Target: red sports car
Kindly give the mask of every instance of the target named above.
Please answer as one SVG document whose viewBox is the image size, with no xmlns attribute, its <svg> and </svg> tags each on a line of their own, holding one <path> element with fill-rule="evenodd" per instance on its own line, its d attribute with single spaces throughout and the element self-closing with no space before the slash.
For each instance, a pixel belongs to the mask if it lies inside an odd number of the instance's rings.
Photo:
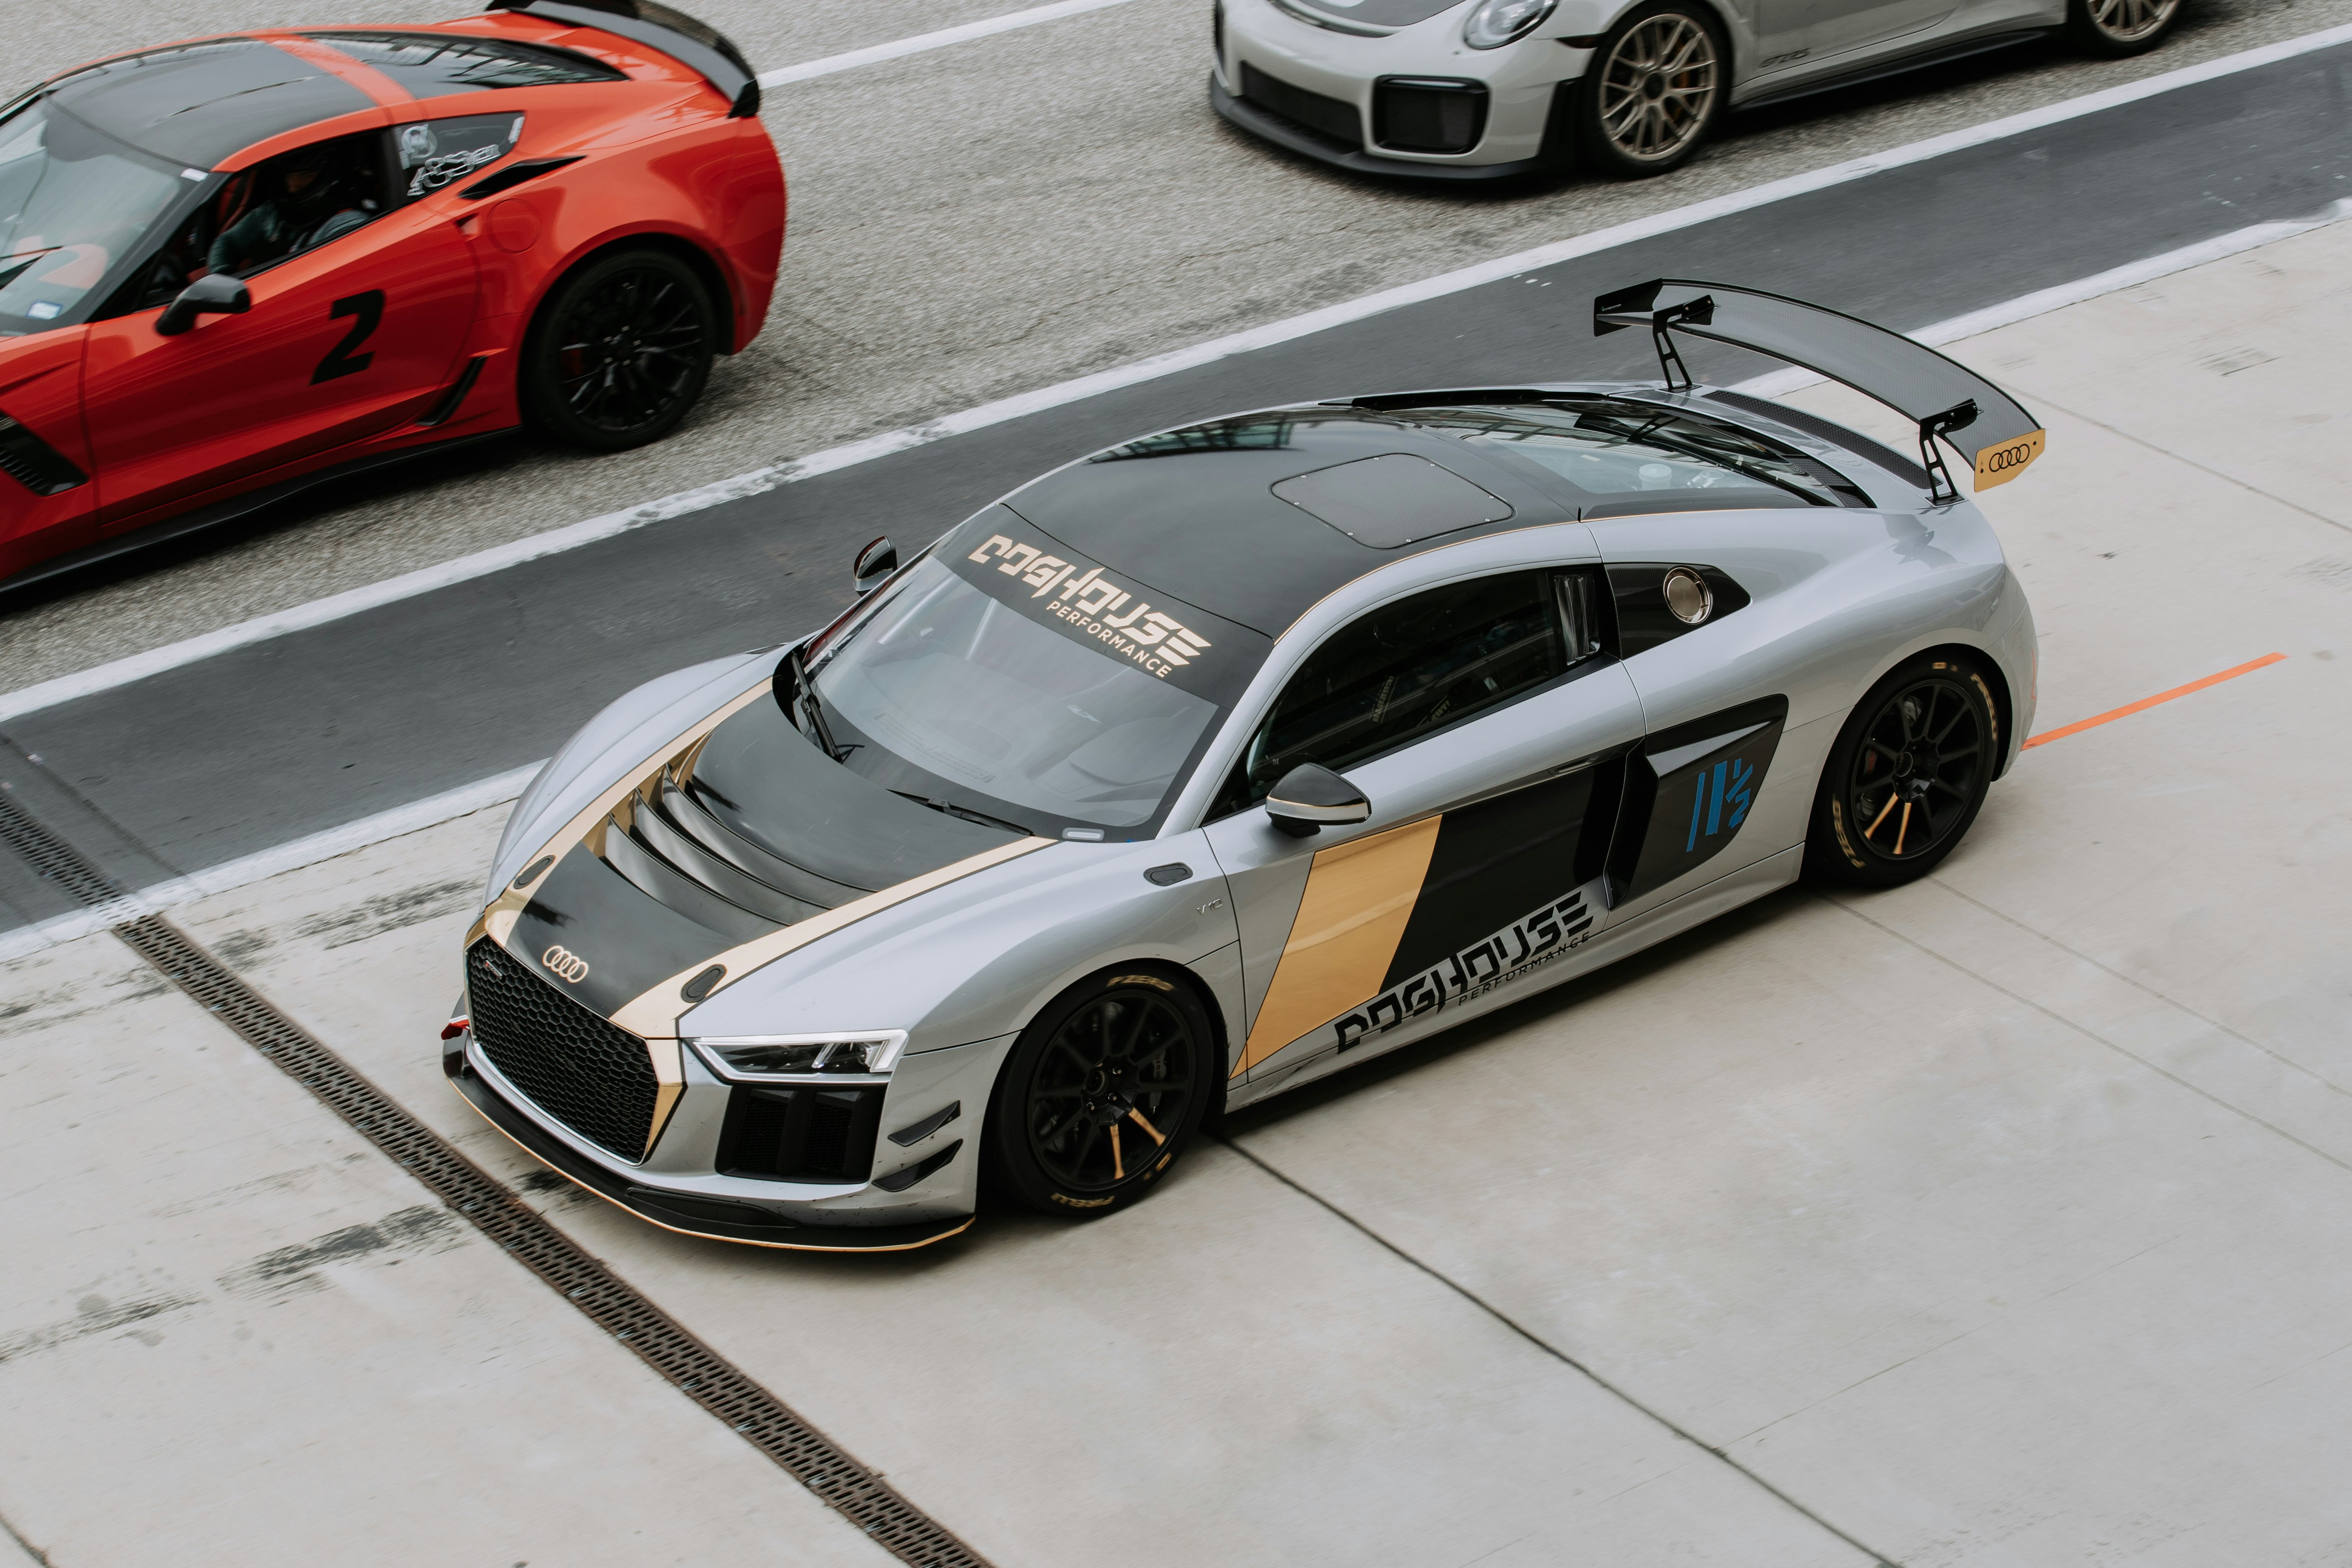
<svg viewBox="0 0 2352 1568">
<path fill-rule="evenodd" d="M 0 108 L 0 580 L 15 584 L 247 510 L 285 492 L 428 447 L 529 426 L 569 444 L 611 451 L 657 439 L 677 426 L 704 387 L 713 354 L 737 352 L 760 331 L 777 274 L 786 207 L 782 170 L 761 125 L 754 73 L 724 36 L 652 0 L 500 0 L 487 15 L 425 26 L 254 31 L 128 53 L 64 72 Z"/>
</svg>

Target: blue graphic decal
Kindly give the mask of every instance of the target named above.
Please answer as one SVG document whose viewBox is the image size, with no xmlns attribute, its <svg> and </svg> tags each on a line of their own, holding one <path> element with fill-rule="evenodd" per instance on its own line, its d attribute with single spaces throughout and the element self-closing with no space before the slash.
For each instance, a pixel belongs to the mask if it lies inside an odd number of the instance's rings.
<svg viewBox="0 0 2352 1568">
<path fill-rule="evenodd" d="M 1696 774 L 1690 824 L 1685 848 L 1686 854 L 1696 850 L 1702 836 L 1712 838 L 1726 831 L 1736 831 L 1749 808 L 1755 768 L 1737 756 L 1716 763 L 1711 770 L 1702 767 Z"/>
</svg>

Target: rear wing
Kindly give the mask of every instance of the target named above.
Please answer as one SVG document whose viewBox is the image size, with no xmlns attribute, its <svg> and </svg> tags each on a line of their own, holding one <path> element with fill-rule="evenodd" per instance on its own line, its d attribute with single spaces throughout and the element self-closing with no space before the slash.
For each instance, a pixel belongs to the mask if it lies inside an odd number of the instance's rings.
<svg viewBox="0 0 2352 1568">
<path fill-rule="evenodd" d="M 513 11 L 572 26 L 593 27 L 651 47 L 698 72 L 730 103 L 730 117 L 756 116 L 761 105 L 761 90 L 754 72 L 736 45 L 714 28 L 656 0 L 490 0 L 486 9 Z"/>
<path fill-rule="evenodd" d="M 1895 409 L 1916 423 L 1932 500 L 1958 499 L 1936 443 L 1939 437 L 1972 463 L 1978 490 L 2012 479 L 2043 452 L 2046 433 L 2016 400 L 1976 374 L 1906 337 L 1866 321 L 1795 300 L 1734 286 L 1683 279 L 1656 279 L 1594 300 L 1595 336 L 1638 326 L 1650 329 L 1669 390 L 1686 389 L 1693 384 L 1669 334 L 1676 332 L 1759 351 L 1822 374 Z"/>
</svg>

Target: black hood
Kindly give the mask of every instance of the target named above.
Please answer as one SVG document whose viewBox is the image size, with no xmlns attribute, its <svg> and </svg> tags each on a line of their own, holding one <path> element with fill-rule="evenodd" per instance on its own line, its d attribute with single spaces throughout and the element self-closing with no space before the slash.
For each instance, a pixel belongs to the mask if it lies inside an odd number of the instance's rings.
<svg viewBox="0 0 2352 1568">
<path fill-rule="evenodd" d="M 560 946 L 586 971 L 562 985 L 565 993 L 606 1017 L 660 983 L 737 945 L 812 915 L 1015 840 L 1019 835 L 947 815 L 902 797 L 830 760 L 792 725 L 775 703 L 760 700 L 726 720 L 689 758 L 650 780 L 544 876 L 505 945 L 530 962 Z"/>
</svg>

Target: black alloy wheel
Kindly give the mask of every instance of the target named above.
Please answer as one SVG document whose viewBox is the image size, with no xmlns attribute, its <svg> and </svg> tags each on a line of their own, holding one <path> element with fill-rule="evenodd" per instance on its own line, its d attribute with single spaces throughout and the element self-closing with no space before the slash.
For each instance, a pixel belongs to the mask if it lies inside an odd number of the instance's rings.
<svg viewBox="0 0 2352 1568">
<path fill-rule="evenodd" d="M 1198 1128 L 1217 1085 L 1209 1020 L 1191 984 L 1146 965 L 1111 970 L 1069 989 L 1038 1015 L 1010 1052 L 992 1097 L 987 1137 L 993 1173 L 1013 1195 L 1032 1208 L 1072 1217 L 1096 1216 L 1140 1199 L 1170 1167 Z"/>
<path fill-rule="evenodd" d="M 1827 879 L 1867 886 L 1894 886 L 1920 878 L 1950 853 L 1978 815 L 2001 753 L 1997 709 L 1985 677 L 1972 664 L 1955 655 L 1914 660 L 1878 683 L 1853 710 L 1826 762 L 1808 843 L 1807 869 Z"/>
<path fill-rule="evenodd" d="M 1661 174 L 1686 163 L 1722 112 L 1729 87 L 1728 53 L 1711 17 L 1686 5 L 1669 3 L 1639 6 L 1612 28 L 1594 52 L 1575 98 L 1578 158 L 1597 174 L 1637 177 Z"/>
<path fill-rule="evenodd" d="M 640 249 L 617 252 L 596 260 L 560 284 L 534 323 L 522 371 L 525 408 L 533 425 L 558 440 L 593 450 L 616 451 L 647 444 L 675 430 L 703 392 L 719 340 L 719 322 L 709 294 L 692 268 L 669 252 Z"/>
<path fill-rule="evenodd" d="M 2170 33 L 2180 14 L 2183 0 L 2069 0 L 2066 30 L 2069 39 L 2081 50 L 2104 58 L 2123 58 L 2145 53 L 2156 47 Z"/>
</svg>

